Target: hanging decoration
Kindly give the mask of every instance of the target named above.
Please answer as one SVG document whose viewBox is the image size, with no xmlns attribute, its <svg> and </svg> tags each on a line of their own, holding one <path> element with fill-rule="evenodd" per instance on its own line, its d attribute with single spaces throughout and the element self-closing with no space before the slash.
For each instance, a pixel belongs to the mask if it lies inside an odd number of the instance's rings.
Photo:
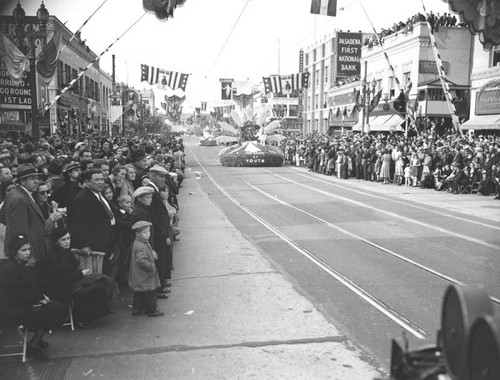
<svg viewBox="0 0 500 380">
<path fill-rule="evenodd" d="M 479 34 L 479 38 L 485 50 L 490 50 L 492 47 L 500 45 L 500 0 L 442 0 L 447 3 L 448 3 L 451 10 L 456 13 L 459 13 L 463 21 L 467 23 L 471 32 L 475 34 Z"/>
<path fill-rule="evenodd" d="M 143 0 L 143 7 L 146 12 L 150 13 L 154 13 L 158 20 L 162 21 L 166 21 L 168 18 L 172 18 L 174 14 L 174 10 L 179 6 L 182 6 L 186 0 Z"/>
</svg>

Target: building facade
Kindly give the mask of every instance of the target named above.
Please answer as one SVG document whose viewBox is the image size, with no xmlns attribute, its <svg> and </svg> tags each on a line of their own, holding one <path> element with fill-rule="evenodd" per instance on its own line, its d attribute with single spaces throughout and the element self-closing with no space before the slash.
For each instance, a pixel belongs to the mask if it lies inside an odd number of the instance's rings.
<svg viewBox="0 0 500 380">
<path fill-rule="evenodd" d="M 40 34 L 34 41 L 36 48 L 35 52 L 37 57 L 45 44 L 52 39 L 57 32 L 62 32 L 61 49 L 56 70 L 51 82 L 47 85 L 42 82 L 37 74 L 37 84 L 32 84 L 29 80 L 29 71 L 24 74 L 23 82 L 19 85 L 13 85 L 2 61 L 0 69 L 0 76 L 3 84 L 7 83 L 10 91 L 16 95 L 16 99 L 9 99 L 5 96 L 0 96 L 0 132 L 31 132 L 31 93 L 33 86 L 36 87 L 37 99 L 37 107 L 40 111 L 47 105 L 84 69 L 98 57 L 79 36 L 75 36 L 56 16 L 50 16 L 48 20 L 44 35 Z M 38 123 L 40 131 L 40 136 L 49 135 L 58 130 L 65 133 L 81 132 L 98 130 L 102 132 L 109 132 L 110 126 L 109 118 L 110 96 L 112 88 L 112 81 L 111 76 L 102 70 L 97 60 L 69 90 L 64 93 L 52 107 L 39 118 Z M 28 48 L 27 32 L 29 25 L 36 31 L 40 31 L 37 18 L 27 16 L 21 30 L 16 25 L 12 16 L 0 16 L 1 29 L 26 55 Z M 19 39 L 19 33 L 24 36 Z"/>
<path fill-rule="evenodd" d="M 439 77 L 430 38 L 427 23 L 418 21 L 412 27 L 384 37 L 383 48 L 369 40 L 362 49 L 361 63 L 364 69 L 366 62 L 366 77 L 365 88 L 372 96 L 380 91 L 382 96 L 379 104 L 368 116 L 361 113 L 359 122 L 352 129 L 360 132 L 363 125 L 361 117 L 365 118 L 366 131 L 401 131 L 404 118 L 400 118 L 394 110 L 394 101 L 400 94 L 401 90 L 406 89 L 409 104 L 415 115 L 424 124 L 430 120 L 438 118 L 451 126 L 451 117 Z M 434 34 L 459 118 L 468 117 L 470 100 L 469 94 L 471 65 L 472 37 L 468 29 L 460 27 L 440 27 Z M 394 69 L 394 75 L 390 68 L 384 54 L 384 49 Z M 398 89 L 395 75 L 403 88 Z"/>
<path fill-rule="evenodd" d="M 481 133 L 493 131 L 500 132 L 500 46 L 493 47 L 491 51 L 487 51 L 483 50 L 483 46 L 480 42 L 478 36 L 474 36 L 473 63 L 471 78 L 471 97 L 470 120 L 463 124 L 463 128 L 470 131 L 485 131 Z"/>
<path fill-rule="evenodd" d="M 352 78 L 359 77 L 362 41 L 371 34 L 336 31 L 333 36 L 329 36 L 309 47 L 305 50 L 304 63 L 304 71 L 310 73 L 309 88 L 304 91 L 303 102 L 303 132 L 308 133 L 316 132 L 323 133 L 331 132 L 330 119 L 334 122 L 338 129 L 341 130 L 344 122 L 335 107 L 344 106 L 344 104 L 337 104 L 333 98 L 337 94 L 331 94 L 332 89 L 338 89 L 341 83 L 351 82 Z M 350 124 L 351 115 L 349 114 L 345 125 Z"/>
</svg>

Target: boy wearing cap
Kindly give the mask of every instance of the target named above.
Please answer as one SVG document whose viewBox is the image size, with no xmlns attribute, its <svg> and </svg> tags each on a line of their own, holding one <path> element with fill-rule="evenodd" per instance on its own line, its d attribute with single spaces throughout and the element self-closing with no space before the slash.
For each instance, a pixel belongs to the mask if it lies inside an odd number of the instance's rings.
<svg viewBox="0 0 500 380">
<path fill-rule="evenodd" d="M 138 221 L 131 227 L 135 234 L 135 240 L 133 244 L 130 262 L 129 285 L 134 291 L 132 315 L 136 316 L 146 314 L 151 317 L 157 317 L 165 314 L 157 310 L 156 297 L 157 289 L 160 288 L 160 281 L 156 267 L 155 262 L 158 256 L 149 243 L 150 231 L 152 223 L 145 221 Z"/>
</svg>

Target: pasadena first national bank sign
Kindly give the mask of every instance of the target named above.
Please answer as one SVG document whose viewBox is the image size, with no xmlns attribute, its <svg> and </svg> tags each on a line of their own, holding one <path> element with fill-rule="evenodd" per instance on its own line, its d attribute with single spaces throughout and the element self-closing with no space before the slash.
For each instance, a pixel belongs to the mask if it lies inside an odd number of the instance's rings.
<svg viewBox="0 0 500 380">
<path fill-rule="evenodd" d="M 24 74 L 22 80 L 18 85 L 14 84 L 8 73 L 6 68 L 2 67 L 0 70 L 0 108 L 9 109 L 20 109 L 29 110 L 31 107 L 31 84 L 29 78 L 30 71 L 28 69 Z"/>
<path fill-rule="evenodd" d="M 337 78 L 348 77 L 361 74 L 361 66 L 360 62 L 362 43 L 362 34 L 358 33 L 338 32 L 337 37 Z"/>
</svg>

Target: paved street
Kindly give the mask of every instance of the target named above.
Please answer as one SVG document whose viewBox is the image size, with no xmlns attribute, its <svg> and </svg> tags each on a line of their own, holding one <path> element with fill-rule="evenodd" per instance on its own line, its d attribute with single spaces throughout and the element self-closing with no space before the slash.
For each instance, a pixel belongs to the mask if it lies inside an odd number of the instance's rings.
<svg viewBox="0 0 500 380">
<path fill-rule="evenodd" d="M 45 359 L 33 359 L 23 365 L 15 358 L 0 361 L 0 378 L 61 379 L 218 378 L 299 378 L 370 379 L 383 376 L 388 367 L 390 338 L 399 337 L 404 329 L 414 344 L 434 340 L 439 324 L 442 296 L 450 281 L 483 285 L 492 297 L 500 298 L 498 249 L 500 222 L 499 203 L 489 198 L 443 193 L 320 176 L 295 167 L 267 168 L 227 168 L 218 164 L 218 147 L 198 147 L 196 138 L 190 138 L 186 152 L 190 176 L 185 182 L 180 199 L 182 236 L 175 248 L 173 291 L 169 299 L 160 303 L 164 318 L 131 317 L 130 310 L 131 293 L 124 290 L 112 315 L 95 323 L 91 328 L 72 332 L 65 327 L 49 337 L 51 345 Z"/>
</svg>

